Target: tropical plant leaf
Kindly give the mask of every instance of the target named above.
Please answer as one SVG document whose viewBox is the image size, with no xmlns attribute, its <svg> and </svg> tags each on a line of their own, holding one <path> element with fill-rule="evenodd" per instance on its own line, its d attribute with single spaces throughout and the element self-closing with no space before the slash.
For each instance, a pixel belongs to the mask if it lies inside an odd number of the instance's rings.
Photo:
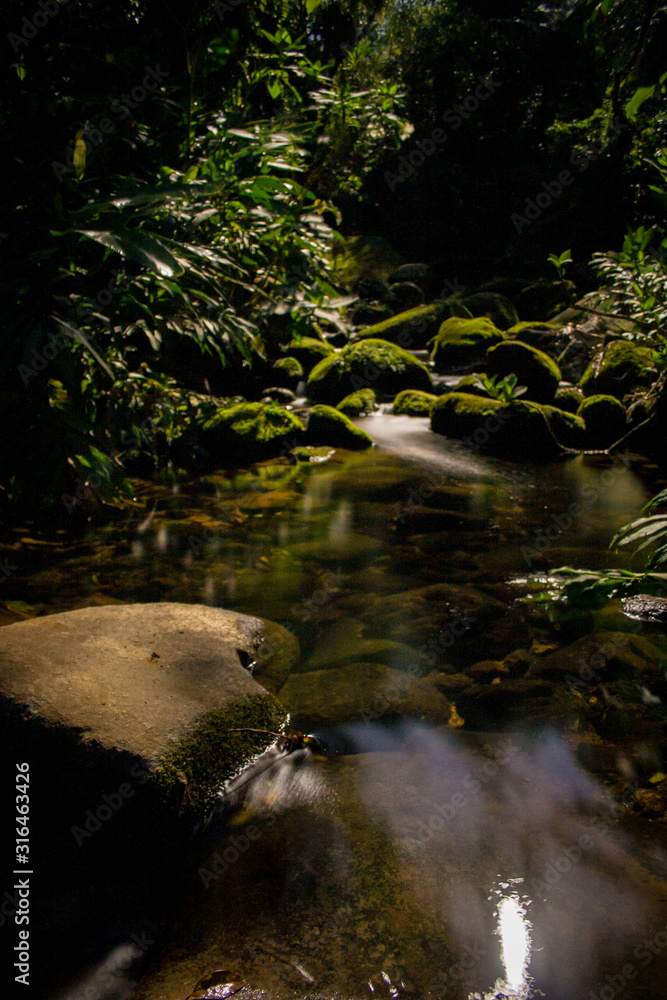
<svg viewBox="0 0 667 1000">
<path fill-rule="evenodd" d="M 184 269 L 179 262 L 161 241 L 152 235 L 141 230 L 118 230 L 113 231 L 109 230 L 76 230 L 84 235 L 121 254 L 136 261 L 157 274 L 166 277 L 174 277 L 182 274 Z"/>
</svg>

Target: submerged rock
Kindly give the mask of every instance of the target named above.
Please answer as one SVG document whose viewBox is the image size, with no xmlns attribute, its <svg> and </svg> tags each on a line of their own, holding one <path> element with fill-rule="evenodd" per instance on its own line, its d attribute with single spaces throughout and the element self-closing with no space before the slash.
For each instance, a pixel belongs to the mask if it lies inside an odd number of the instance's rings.
<svg viewBox="0 0 667 1000">
<path fill-rule="evenodd" d="M 432 388 L 432 381 L 428 369 L 412 355 L 396 345 L 383 340 L 365 339 L 356 342 L 320 362 L 311 372 L 307 385 L 308 395 L 316 401 L 335 405 L 352 391 L 364 388 L 372 388 L 378 395 L 393 396 L 403 389 L 418 389 L 429 392 Z"/>
<path fill-rule="evenodd" d="M 450 703 L 430 682 L 378 663 L 353 662 L 342 668 L 315 671 L 292 675 L 280 691 L 280 699 L 289 711 L 294 725 L 301 730 L 313 729 L 353 720 L 365 720 L 404 716 L 419 718 L 438 723 L 446 723 L 450 713 Z"/>
<path fill-rule="evenodd" d="M 529 677 L 534 677 L 570 680 L 571 685 L 578 689 L 611 678 L 640 676 L 644 674 L 661 675 L 667 659 L 658 647 L 646 637 L 629 633 L 607 631 L 585 636 L 566 647 L 535 661 L 529 671 Z"/>
<path fill-rule="evenodd" d="M 365 449 L 373 446 L 373 440 L 365 431 L 357 427 L 345 414 L 330 406 L 320 404 L 313 407 L 309 419 L 307 433 L 307 440 L 314 445 L 328 445 L 334 447 L 355 450 Z"/>
</svg>

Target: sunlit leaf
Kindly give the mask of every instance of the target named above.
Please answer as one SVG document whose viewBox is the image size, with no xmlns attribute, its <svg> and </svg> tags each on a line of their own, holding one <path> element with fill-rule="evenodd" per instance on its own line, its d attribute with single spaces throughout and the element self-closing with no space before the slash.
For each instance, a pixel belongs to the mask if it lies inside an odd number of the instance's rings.
<svg viewBox="0 0 667 1000">
<path fill-rule="evenodd" d="M 150 234 L 140 230 L 77 230 L 78 232 L 127 257 L 134 260 L 158 274 L 167 277 L 173 277 L 183 273 L 183 268 L 162 242 Z"/>
</svg>

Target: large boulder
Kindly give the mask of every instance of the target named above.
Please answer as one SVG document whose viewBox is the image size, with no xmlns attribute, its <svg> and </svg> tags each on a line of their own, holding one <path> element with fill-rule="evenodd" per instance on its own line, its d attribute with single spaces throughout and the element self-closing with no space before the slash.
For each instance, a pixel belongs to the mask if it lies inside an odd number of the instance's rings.
<svg viewBox="0 0 667 1000">
<path fill-rule="evenodd" d="M 366 339 L 354 343 L 321 361 L 311 372 L 307 385 L 308 395 L 315 401 L 335 405 L 351 392 L 363 388 L 372 388 L 377 394 L 392 397 L 404 389 L 411 388 L 429 392 L 432 388 L 432 381 L 428 369 L 405 350 L 384 340 Z"/>
<path fill-rule="evenodd" d="M 621 402 L 612 395 L 597 394 L 584 399 L 577 411 L 578 415 L 584 419 L 586 428 L 586 443 L 588 448 L 595 449 L 604 449 L 608 448 L 623 437 L 627 430 L 627 416 L 625 408 Z"/>
<path fill-rule="evenodd" d="M 561 375 L 558 365 L 543 352 L 519 341 L 507 341 L 489 348 L 486 355 L 488 369 L 490 374 L 504 377 L 515 373 L 519 385 L 527 387 L 526 399 L 542 403 L 551 403 L 554 399 Z"/>
<path fill-rule="evenodd" d="M 362 330 L 355 335 L 357 339 L 377 338 L 395 343 L 404 348 L 417 349 L 423 348 L 436 333 L 444 317 L 449 315 L 449 308 L 443 300 L 427 305 L 422 305 L 403 311 L 392 317 L 377 323 Z"/>
<path fill-rule="evenodd" d="M 374 441 L 366 432 L 356 426 L 345 414 L 330 406 L 320 404 L 313 407 L 310 414 L 307 432 L 307 438 L 310 443 L 317 445 L 328 445 L 332 447 L 359 450 L 372 447 Z"/>
<path fill-rule="evenodd" d="M 297 416 L 275 403 L 248 402 L 244 400 L 229 403 L 220 407 L 215 414 L 204 423 L 199 441 L 212 461 L 221 466 L 242 461 L 246 463 L 265 459 L 278 454 L 303 442 L 304 425 Z"/>
<path fill-rule="evenodd" d="M 431 355 L 436 371 L 445 372 L 452 366 L 475 364 L 484 358 L 486 350 L 504 339 L 505 335 L 488 317 L 469 318 L 451 317 L 442 323 L 434 340 Z"/>
<path fill-rule="evenodd" d="M 650 385 L 651 379 L 655 372 L 650 348 L 639 346 L 627 341 L 615 341 L 607 346 L 587 367 L 579 383 L 580 387 L 587 396 L 602 394 L 611 395 L 621 400 L 628 394 Z"/>
<path fill-rule="evenodd" d="M 586 430 L 587 426 L 582 416 L 561 409 L 556 406 L 552 406 L 545 404 L 527 403 L 527 405 L 538 409 L 545 416 L 553 434 L 558 442 L 566 448 L 573 450 L 584 450 L 588 445 Z"/>
<path fill-rule="evenodd" d="M 233 725 L 275 729 L 286 716 L 259 681 L 276 691 L 298 658 L 298 642 L 285 628 L 262 620 L 213 607 L 172 603 L 96 606 L 33 619 L 0 629 L 0 710 L 17 743 L 28 743 L 33 739 L 52 753 L 54 761 L 67 762 L 68 782 L 92 794 L 96 767 L 108 780 L 115 767 L 121 784 L 135 763 L 168 792 L 188 790 L 189 800 L 206 798 L 249 757 L 247 737 L 226 732 Z"/>
<path fill-rule="evenodd" d="M 304 376 L 304 370 L 300 361 L 296 357 L 288 356 L 274 362 L 272 368 L 274 372 L 273 381 L 275 385 L 293 389 Z"/>
<path fill-rule="evenodd" d="M 561 448 L 550 427 L 547 417 L 536 404 L 518 402 L 506 403 L 465 393 L 452 392 L 439 397 L 433 407 L 431 418 L 431 429 L 437 433 L 463 441 L 470 449 L 500 456 L 521 457 L 538 460 L 550 460 L 561 452 Z"/>
</svg>

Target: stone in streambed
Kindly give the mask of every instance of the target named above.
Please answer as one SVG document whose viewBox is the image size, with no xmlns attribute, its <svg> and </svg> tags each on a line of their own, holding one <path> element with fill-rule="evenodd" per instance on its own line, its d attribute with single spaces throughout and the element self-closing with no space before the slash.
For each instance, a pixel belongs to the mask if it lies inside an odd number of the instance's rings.
<svg viewBox="0 0 667 1000">
<path fill-rule="evenodd" d="M 506 335 L 487 317 L 468 318 L 458 317 L 451 317 L 442 323 L 434 340 L 431 357 L 436 371 L 446 373 L 452 365 L 470 365 L 483 360 L 487 349 L 503 340 Z"/>
<path fill-rule="evenodd" d="M 371 338 L 357 341 L 321 361 L 311 372 L 307 384 L 307 394 L 317 402 L 335 405 L 352 392 L 364 388 L 372 388 L 377 394 L 392 397 L 402 390 L 411 388 L 429 392 L 433 389 L 431 376 L 427 368 L 411 354 L 396 345 L 383 340 Z"/>
<path fill-rule="evenodd" d="M 491 375 L 496 375 L 502 378 L 514 374 L 517 378 L 518 385 L 527 387 L 525 399 L 540 403 L 552 403 L 561 378 L 561 374 L 557 364 L 543 352 L 519 341 L 505 341 L 488 349 L 486 355 L 488 370 Z"/>
<path fill-rule="evenodd" d="M 636 620 L 660 623 L 667 623 L 667 598 L 658 597 L 645 594 L 640 594 L 632 597 L 622 598 L 621 603 L 623 613 L 627 616 Z"/>
<path fill-rule="evenodd" d="M 433 394 L 416 390 L 405 390 L 398 393 L 393 402 L 392 411 L 393 415 L 403 415 L 423 417 L 430 416 L 433 405 L 437 398 L 437 396 Z"/>
<path fill-rule="evenodd" d="M 357 417 L 363 414 L 372 413 L 376 407 L 376 401 L 375 392 L 371 389 L 361 389 L 356 392 L 348 395 L 337 405 L 336 409 L 350 417 Z"/>
<path fill-rule="evenodd" d="M 132 760 L 167 789 L 183 790 L 180 774 L 187 780 L 190 796 L 207 796 L 248 757 L 248 742 L 236 735 L 227 739 L 227 729 L 236 718 L 237 725 L 273 729 L 285 718 L 282 709 L 252 675 L 252 668 L 273 687 L 279 686 L 299 655 L 296 639 L 279 625 L 221 609 L 174 603 L 99 606 L 34 619 L 0 629 L 0 703 L 17 742 L 35 737 L 47 750 L 52 741 L 54 759 L 65 759 L 70 785 L 95 786 L 95 766 L 107 781 L 117 766 L 119 783 L 125 780 Z"/>
<path fill-rule="evenodd" d="M 621 439 L 627 431 L 627 416 L 625 408 L 621 402 L 612 395 L 597 394 L 583 399 L 576 413 L 584 419 L 586 428 L 586 439 L 587 447 L 593 449 L 606 449 Z"/>
<path fill-rule="evenodd" d="M 373 446 L 373 439 L 363 430 L 355 426 L 353 422 L 343 413 L 331 406 L 319 404 L 313 407 L 309 417 L 307 432 L 307 441 L 315 445 L 324 445 L 352 450 L 362 450 Z"/>
<path fill-rule="evenodd" d="M 596 684 L 601 680 L 629 677 L 640 677 L 644 674 L 661 675 L 667 658 L 655 644 L 643 636 L 622 632 L 607 631 L 584 636 L 570 645 L 547 656 L 536 660 L 530 668 L 528 676 L 532 678 L 564 679 L 577 689 Z"/>
<path fill-rule="evenodd" d="M 419 718 L 438 723 L 446 723 L 450 713 L 450 705 L 447 699 L 428 682 L 378 663 L 354 662 L 342 668 L 316 671 L 291 675 L 281 690 L 280 699 L 290 712 L 293 725 L 302 730 L 313 729 L 358 719 L 375 719 L 403 716 Z"/>
<path fill-rule="evenodd" d="M 602 394 L 612 395 L 621 401 L 627 394 L 649 385 L 655 372 L 651 349 L 633 344 L 627 341 L 617 341 L 608 345 L 601 354 L 596 357 L 586 369 L 579 383 L 580 387 L 587 396 Z"/>
</svg>

